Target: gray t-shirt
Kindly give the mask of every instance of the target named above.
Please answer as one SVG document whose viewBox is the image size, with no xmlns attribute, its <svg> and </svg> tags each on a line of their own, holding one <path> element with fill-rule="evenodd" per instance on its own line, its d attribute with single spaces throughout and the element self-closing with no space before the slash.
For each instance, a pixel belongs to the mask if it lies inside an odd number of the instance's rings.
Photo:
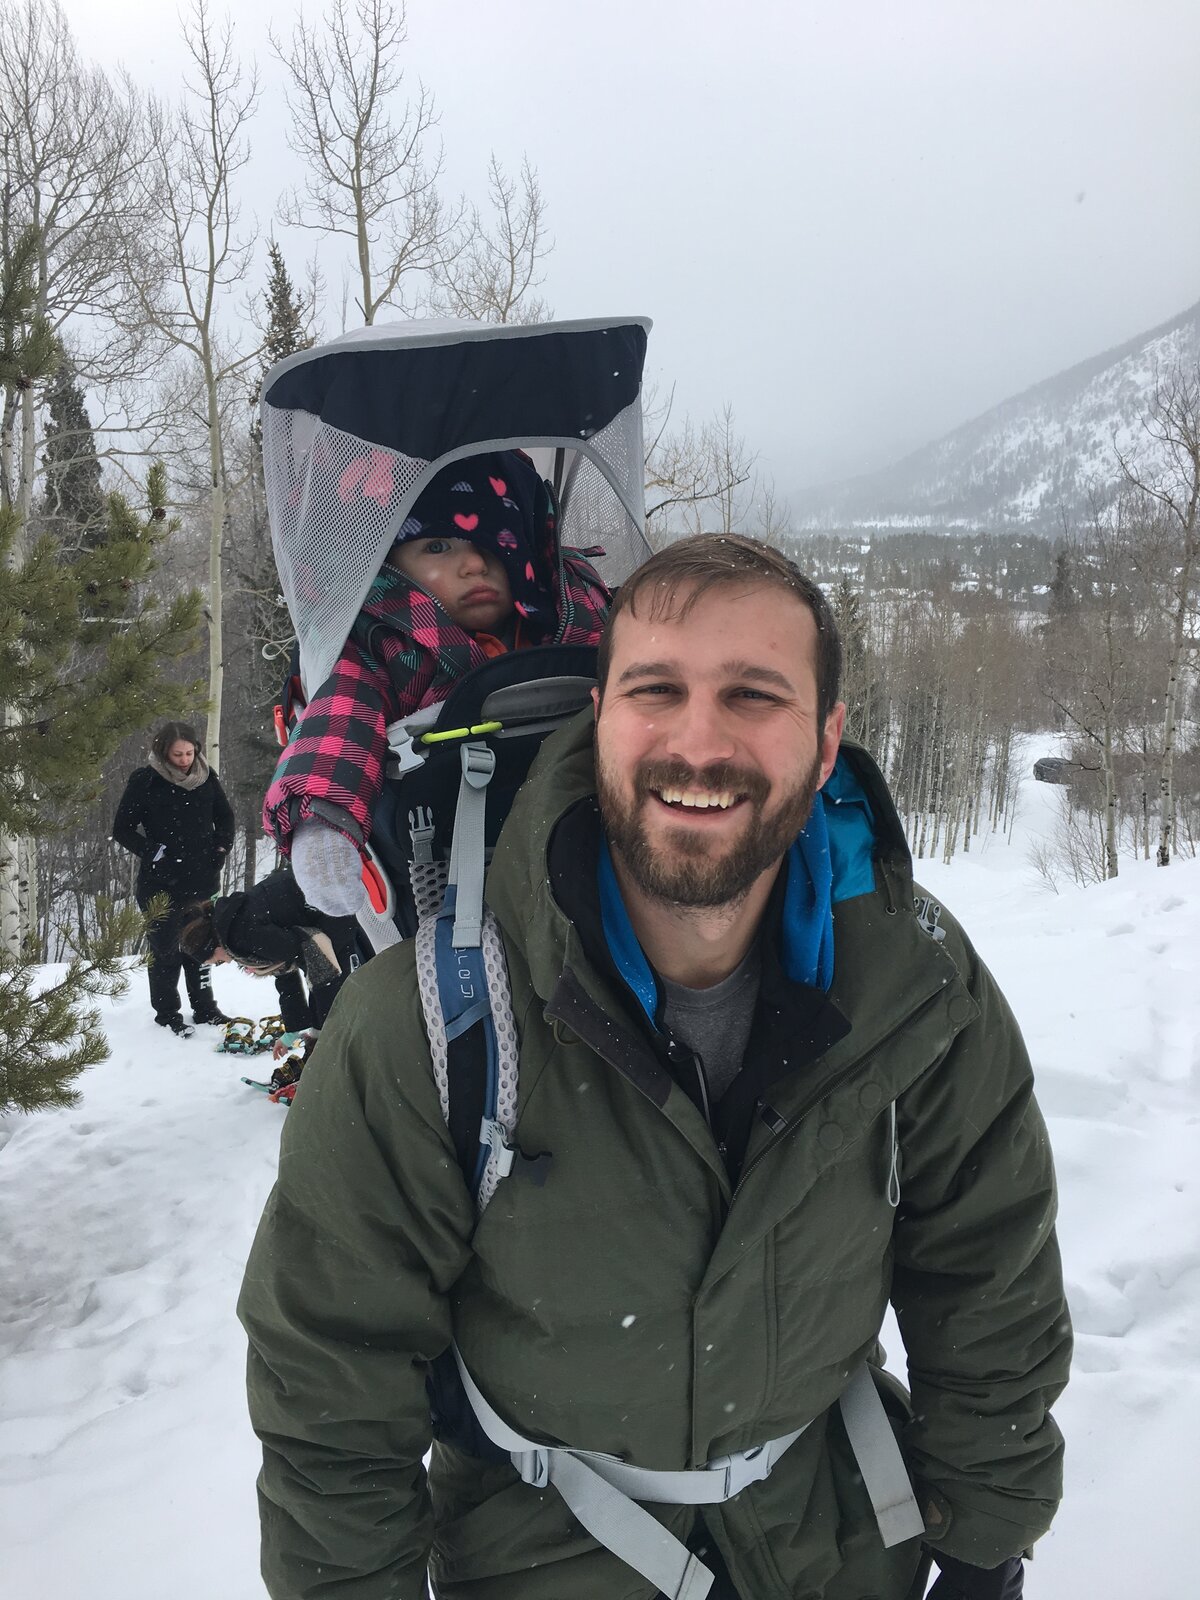
<svg viewBox="0 0 1200 1600">
<path fill-rule="evenodd" d="M 661 978 L 665 1002 L 663 1019 L 669 1032 L 688 1046 L 701 1059 L 711 1105 L 718 1103 L 740 1070 L 751 1031 L 761 975 L 761 959 L 757 940 L 739 966 L 721 983 L 706 989 L 689 988 Z"/>
</svg>

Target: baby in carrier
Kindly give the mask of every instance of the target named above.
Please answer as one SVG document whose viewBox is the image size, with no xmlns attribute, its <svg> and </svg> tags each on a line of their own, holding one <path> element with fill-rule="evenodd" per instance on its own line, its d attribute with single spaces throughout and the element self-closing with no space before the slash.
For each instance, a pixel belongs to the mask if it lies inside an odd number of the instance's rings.
<svg viewBox="0 0 1200 1600">
<path fill-rule="evenodd" d="M 463 674 L 500 653 L 546 643 L 597 644 L 610 598 L 597 574 L 578 552 L 558 548 L 557 508 L 551 490 L 524 454 L 510 450 L 451 463 L 431 480 L 401 525 L 330 677 L 310 699 L 278 764 L 264 803 L 264 826 L 287 856 L 307 901 L 330 916 L 352 915 L 362 903 L 361 859 L 384 778 L 389 726 L 443 700 Z M 392 480 L 384 457 L 352 463 L 338 486 L 342 499 L 392 497 Z"/>
</svg>

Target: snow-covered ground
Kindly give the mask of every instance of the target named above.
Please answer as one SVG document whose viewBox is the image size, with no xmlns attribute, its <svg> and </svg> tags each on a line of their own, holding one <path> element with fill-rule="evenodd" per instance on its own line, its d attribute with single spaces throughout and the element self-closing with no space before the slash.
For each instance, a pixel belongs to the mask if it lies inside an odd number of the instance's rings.
<svg viewBox="0 0 1200 1600">
<path fill-rule="evenodd" d="M 238 1081 L 245 1064 L 214 1052 L 212 1030 L 180 1042 L 153 1026 L 140 972 L 128 997 L 105 1008 L 113 1059 L 87 1075 L 78 1108 L 0 1124 L 0 1595 L 20 1600 L 261 1600 L 253 1481 L 258 1461 L 242 1398 L 243 1339 L 232 1312 L 245 1254 L 271 1182 L 284 1112 Z M 1026 1586 L 1031 1600 L 1178 1600 L 1195 1591 L 1196 1440 L 1200 1437 L 1200 1254 L 1197 1249 L 1200 1170 L 1200 861 L 1161 869 L 1129 862 L 1116 883 L 1051 895 L 1028 863 L 1027 840 L 1043 831 L 1057 792 L 1028 782 L 1013 843 L 994 838 L 950 866 L 922 863 L 920 878 L 961 917 L 1009 996 L 1030 1045 L 1057 1152 L 1062 1198 L 1061 1237 L 1078 1336 L 1075 1376 L 1058 1409 L 1069 1445 L 1067 1497 L 1053 1532 L 1040 1546 Z M 221 970 L 215 987 L 226 1011 L 271 1011 L 272 988 Z"/>
</svg>

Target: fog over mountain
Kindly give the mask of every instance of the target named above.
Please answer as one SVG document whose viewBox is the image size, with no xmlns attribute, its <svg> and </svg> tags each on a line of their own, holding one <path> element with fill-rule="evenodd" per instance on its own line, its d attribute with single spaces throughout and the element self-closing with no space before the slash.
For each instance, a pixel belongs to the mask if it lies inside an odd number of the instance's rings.
<svg viewBox="0 0 1200 1600">
<path fill-rule="evenodd" d="M 1039 383 L 883 470 L 791 495 L 793 522 L 797 528 L 858 526 L 1020 528 L 1051 534 L 1061 529 L 1064 513 L 1073 518 L 1085 511 L 1092 491 L 1107 498 L 1119 485 L 1118 449 L 1151 465 L 1154 458 L 1142 424 L 1159 375 L 1200 363 L 1200 302 L 1167 323 Z"/>
</svg>

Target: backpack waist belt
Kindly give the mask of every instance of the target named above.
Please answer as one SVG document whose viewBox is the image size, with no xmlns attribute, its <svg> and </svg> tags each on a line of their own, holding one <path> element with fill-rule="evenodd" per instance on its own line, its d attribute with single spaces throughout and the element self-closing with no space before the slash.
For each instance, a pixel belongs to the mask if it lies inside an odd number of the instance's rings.
<svg viewBox="0 0 1200 1600">
<path fill-rule="evenodd" d="M 508 1452 L 523 1480 L 535 1487 L 554 1486 L 581 1524 L 594 1538 L 654 1584 L 670 1600 L 703 1600 L 713 1581 L 711 1572 L 684 1545 L 636 1502 L 687 1505 L 720 1504 L 765 1478 L 809 1424 L 751 1449 L 718 1458 L 697 1470 L 661 1471 L 639 1468 L 605 1453 L 536 1444 L 509 1427 L 485 1399 L 454 1346 L 454 1353 L 467 1398 L 483 1431 L 494 1444 Z M 885 1547 L 925 1533 L 898 1444 L 866 1364 L 858 1368 L 839 1400 L 846 1431 L 871 1501 Z"/>
</svg>

